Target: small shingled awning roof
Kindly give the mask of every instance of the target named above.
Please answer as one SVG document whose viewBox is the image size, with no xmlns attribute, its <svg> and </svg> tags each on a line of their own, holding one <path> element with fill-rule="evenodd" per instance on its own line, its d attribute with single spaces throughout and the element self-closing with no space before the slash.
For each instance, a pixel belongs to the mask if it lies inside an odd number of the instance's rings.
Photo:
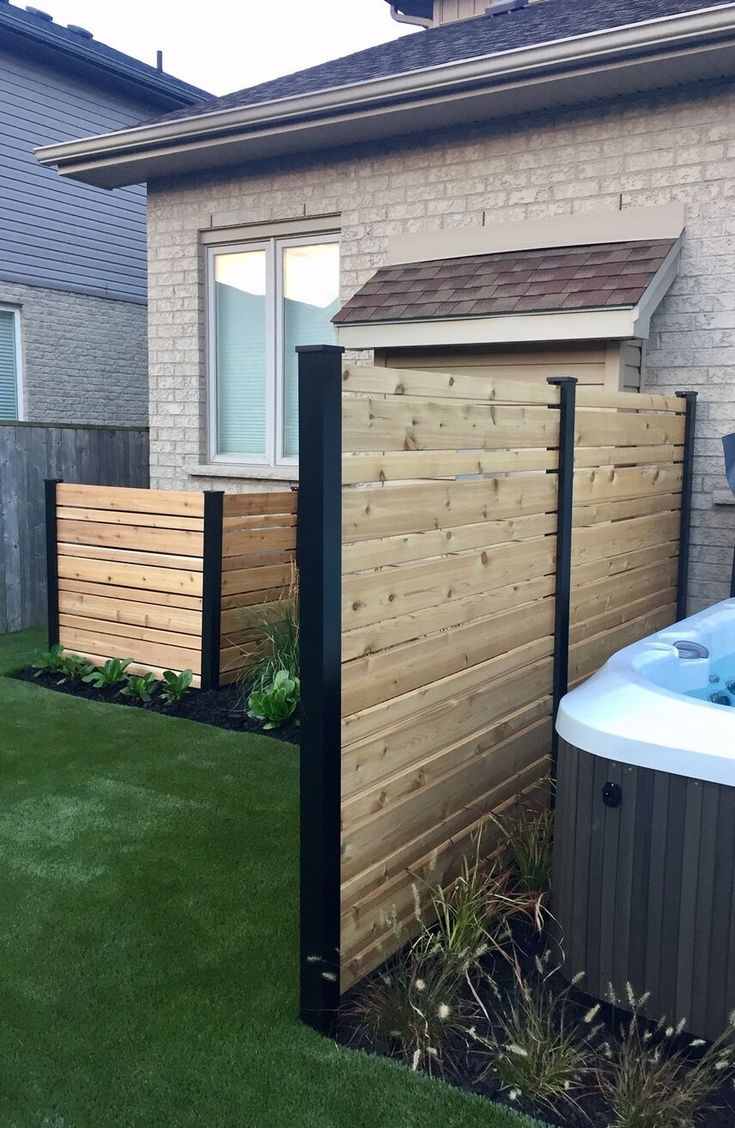
<svg viewBox="0 0 735 1128">
<path fill-rule="evenodd" d="M 539 312 L 632 308 L 638 304 L 675 246 L 676 240 L 666 239 L 644 242 L 626 242 L 488 254 L 385 267 L 379 270 L 343 307 L 333 320 L 336 325 L 483 317 Z"/>
</svg>

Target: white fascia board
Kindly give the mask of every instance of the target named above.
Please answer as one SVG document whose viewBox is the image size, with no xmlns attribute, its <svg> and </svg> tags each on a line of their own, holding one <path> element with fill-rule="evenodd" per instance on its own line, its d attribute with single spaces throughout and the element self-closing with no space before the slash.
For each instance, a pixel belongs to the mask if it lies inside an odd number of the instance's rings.
<svg viewBox="0 0 735 1128">
<path fill-rule="evenodd" d="M 622 340 L 640 335 L 638 328 L 641 321 L 638 306 L 614 309 L 531 314 L 514 314 L 483 318 L 455 319 L 414 322 L 378 322 L 337 326 L 338 343 L 345 348 L 360 349 L 519 343 L 532 343 L 573 340 Z"/>
<path fill-rule="evenodd" d="M 213 157 L 216 143 L 228 150 L 217 154 L 218 163 L 244 154 L 257 158 L 257 137 L 262 132 L 267 136 L 296 129 L 303 134 L 324 125 L 324 119 L 350 121 L 353 141 L 356 135 L 356 121 L 367 115 L 389 116 L 397 110 L 471 98 L 513 86 L 520 89 L 593 70 L 643 64 L 650 77 L 655 55 L 672 57 L 731 45 L 735 40 L 735 5 L 731 2 L 707 9 L 526 47 L 289 98 L 146 125 L 75 141 L 40 147 L 35 152 L 41 164 L 57 166 L 62 173 L 90 183 L 111 187 L 185 170 L 196 149 L 207 149 Z M 205 153 L 190 161 L 188 167 L 207 167 Z M 401 130 L 408 130 L 404 115 L 397 114 Z M 728 57 L 726 67 L 729 74 L 734 62 Z"/>
<path fill-rule="evenodd" d="M 686 223 L 686 210 L 684 204 L 675 203 L 656 206 L 631 208 L 507 223 L 427 230 L 393 236 L 389 241 L 386 262 L 388 266 L 504 252 L 662 239 L 679 239 Z"/>
<path fill-rule="evenodd" d="M 649 336 L 651 319 L 653 315 L 673 283 L 678 273 L 682 242 L 680 237 L 659 269 L 638 303 L 637 310 L 636 326 L 634 335 L 646 340 Z"/>
</svg>

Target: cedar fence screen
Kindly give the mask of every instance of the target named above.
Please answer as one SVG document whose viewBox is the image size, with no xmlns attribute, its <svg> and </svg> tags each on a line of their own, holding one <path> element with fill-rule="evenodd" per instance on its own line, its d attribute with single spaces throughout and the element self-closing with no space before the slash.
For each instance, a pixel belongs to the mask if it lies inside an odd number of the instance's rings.
<svg viewBox="0 0 735 1128">
<path fill-rule="evenodd" d="M 100 665 L 110 658 L 132 658 L 131 673 L 151 671 L 159 678 L 165 669 L 194 671 L 193 686 L 210 689 L 245 675 L 258 651 L 261 615 L 274 614 L 288 589 L 295 552 L 297 496 L 294 492 L 230 495 L 215 491 L 205 493 L 100 487 L 48 481 L 46 518 L 49 582 L 49 640 Z"/>
<path fill-rule="evenodd" d="M 579 388 L 571 377 L 539 383 L 343 364 L 341 349 L 324 346 L 300 350 L 301 469 L 299 543 L 302 621 L 302 1015 L 316 1027 L 328 1029 L 341 995 L 404 944 L 416 928 L 416 897 L 430 913 L 430 890 L 453 880 L 479 831 L 489 853 L 493 845 L 491 815 L 503 811 L 520 793 L 537 789 L 553 769 L 553 715 L 567 686 L 589 675 L 618 649 L 685 614 L 694 395 L 667 397 Z"/>
</svg>

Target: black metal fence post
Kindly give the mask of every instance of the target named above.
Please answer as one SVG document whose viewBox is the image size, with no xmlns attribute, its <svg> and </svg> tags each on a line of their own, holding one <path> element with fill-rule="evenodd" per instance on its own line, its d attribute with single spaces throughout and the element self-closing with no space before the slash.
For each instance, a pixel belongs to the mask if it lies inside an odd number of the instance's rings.
<svg viewBox="0 0 735 1128">
<path fill-rule="evenodd" d="M 553 705 L 552 765 L 551 769 L 552 781 L 556 779 L 558 748 L 558 737 L 555 726 L 559 705 L 568 688 L 571 591 L 574 468 L 575 462 L 575 424 L 577 379 L 572 377 L 549 377 L 547 383 L 559 387 L 560 398 L 558 486 L 557 503 L 557 534 L 553 681 L 552 699 Z"/>
<path fill-rule="evenodd" d="M 686 618 L 688 606 L 691 520 L 693 483 L 694 446 L 696 419 L 697 391 L 680 391 L 675 394 L 686 401 L 682 493 L 679 545 L 679 566 L 677 586 L 677 619 Z"/>
<path fill-rule="evenodd" d="M 340 996 L 341 706 L 341 492 L 342 422 L 341 399 L 343 349 L 337 346 L 298 347 L 299 373 L 299 455 L 300 469 L 297 555 L 300 578 L 301 693 L 302 699 L 300 808 L 301 823 L 300 1012 L 303 1020 L 324 1034 L 332 1032 Z"/>
<path fill-rule="evenodd" d="M 223 509 L 224 491 L 205 491 L 204 495 L 203 576 L 202 625 L 201 652 L 202 665 L 201 672 L 201 689 L 206 690 L 219 688 L 220 680 L 221 591 L 222 587 Z"/>
<path fill-rule="evenodd" d="M 46 562 L 47 566 L 47 598 L 48 644 L 50 648 L 58 644 L 60 635 L 59 618 L 58 575 L 57 499 L 57 486 L 63 479 L 45 479 Z"/>
</svg>

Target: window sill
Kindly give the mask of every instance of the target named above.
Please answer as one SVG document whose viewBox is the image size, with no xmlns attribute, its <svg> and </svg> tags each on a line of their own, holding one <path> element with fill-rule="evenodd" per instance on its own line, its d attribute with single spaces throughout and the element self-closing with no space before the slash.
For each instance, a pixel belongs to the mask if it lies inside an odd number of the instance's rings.
<svg viewBox="0 0 735 1128">
<path fill-rule="evenodd" d="M 712 496 L 713 504 L 716 506 L 735 506 L 735 497 L 730 490 L 714 490 Z"/>
<path fill-rule="evenodd" d="M 252 480 L 267 480 L 284 481 L 297 484 L 299 479 L 298 466 L 246 466 L 239 464 L 216 463 L 197 465 L 187 468 L 188 477 L 197 478 L 201 477 Z"/>
</svg>

